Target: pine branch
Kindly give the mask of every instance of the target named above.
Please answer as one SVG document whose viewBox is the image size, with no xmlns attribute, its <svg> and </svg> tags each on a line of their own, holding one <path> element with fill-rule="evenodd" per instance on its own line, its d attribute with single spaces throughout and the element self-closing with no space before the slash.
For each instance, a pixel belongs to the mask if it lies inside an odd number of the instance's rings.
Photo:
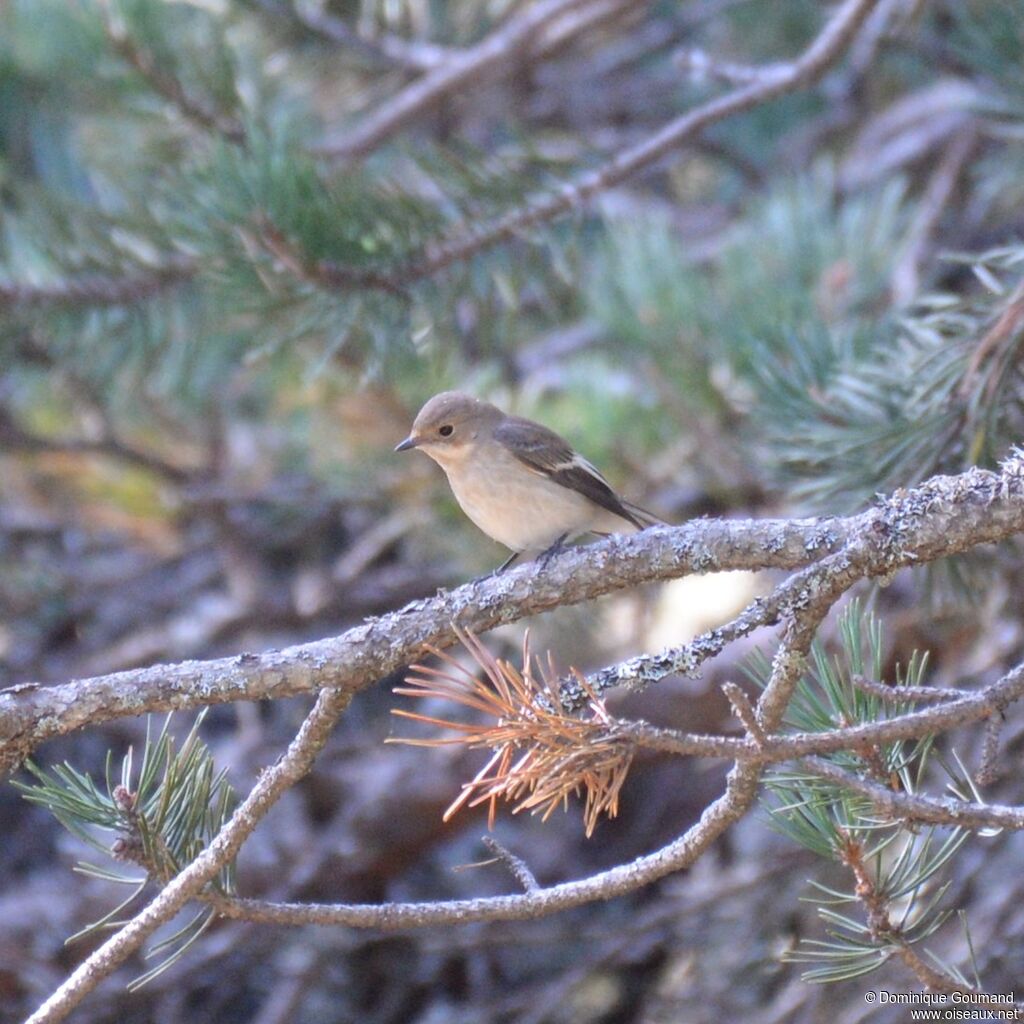
<svg viewBox="0 0 1024 1024">
<path fill-rule="evenodd" d="M 0 692 L 0 766 L 9 770 L 45 739 L 114 718 L 151 711 L 292 695 L 334 685 L 356 691 L 421 656 L 429 646 L 444 648 L 457 639 L 453 623 L 477 633 L 556 606 L 577 603 L 641 583 L 727 569 L 796 568 L 821 561 L 831 551 L 846 551 L 830 564 L 835 573 L 806 586 L 789 607 L 789 615 L 802 615 L 837 580 L 847 587 L 859 579 L 889 575 L 901 567 L 918 565 L 1024 533 L 1024 457 L 1014 454 L 997 473 L 974 469 L 955 477 L 937 477 L 862 514 L 845 519 L 778 521 L 732 521 L 698 520 L 676 528 L 654 528 L 633 536 L 618 536 L 564 553 L 544 567 L 532 563 L 494 578 L 480 580 L 372 620 L 338 637 L 279 651 L 126 672 L 49 687 L 28 686 Z M 957 704 L 952 702 L 931 712 L 938 715 Z"/>
<path fill-rule="evenodd" d="M 32 454 L 51 453 L 77 455 L 96 455 L 115 460 L 150 472 L 171 483 L 178 485 L 188 483 L 194 476 L 188 470 L 168 462 L 156 455 L 130 445 L 111 435 L 96 439 L 46 437 L 30 433 L 21 428 L 9 411 L 0 406 L 0 447 L 8 450 Z"/>
<path fill-rule="evenodd" d="M 319 155 L 336 159 L 348 159 L 364 156 L 455 91 L 467 88 L 514 61 L 548 25 L 582 5 L 591 4 L 595 0 L 541 0 L 510 19 L 475 46 L 451 57 L 445 62 L 436 66 L 366 118 L 362 124 L 346 131 L 336 139 L 324 142 L 317 149 Z"/>
<path fill-rule="evenodd" d="M 431 276 L 490 247 L 579 207 L 595 196 L 646 169 L 708 127 L 816 82 L 842 55 L 873 8 L 880 0 L 847 0 L 800 57 L 791 63 L 775 65 L 768 76 L 711 100 L 676 119 L 642 142 L 622 151 L 595 170 L 587 172 L 546 196 L 538 197 L 467 234 L 458 235 L 427 247 L 421 256 L 394 270 L 394 282 L 406 284 Z"/>
<path fill-rule="evenodd" d="M 520 233 L 556 218 L 644 170 L 715 123 L 750 110 L 817 81 L 840 58 L 878 0 L 848 0 L 797 60 L 762 69 L 756 80 L 712 100 L 679 117 L 642 142 L 617 154 L 602 166 L 544 196 L 539 196 L 477 228 L 463 229 L 447 238 L 426 244 L 416 256 L 371 273 L 330 261 L 308 261 L 289 244 L 290 259 L 284 263 L 296 268 L 305 279 L 321 287 L 346 291 L 361 287 L 404 294 L 405 289 Z M 509 21 L 476 48 L 429 73 L 372 116 L 363 129 L 347 132 L 343 141 L 319 148 L 322 155 L 360 156 L 399 129 L 424 108 L 497 64 L 507 61 L 545 26 L 590 0 L 544 0 Z"/>
<path fill-rule="evenodd" d="M 165 887 L 147 907 L 83 961 L 70 976 L 27 1020 L 25 1024 L 52 1024 L 65 1019 L 72 1010 L 163 924 L 171 919 L 191 900 L 199 896 L 224 867 L 234 860 L 242 845 L 277 800 L 308 773 L 316 756 L 331 735 L 334 725 L 351 700 L 352 691 L 325 688 L 285 753 L 273 766 L 265 770 L 254 787 L 213 841 Z"/>
<path fill-rule="evenodd" d="M 42 284 L 32 284 L 0 279 L 0 308 L 37 309 L 54 306 L 121 306 L 145 301 L 167 290 L 188 282 L 196 275 L 197 267 L 193 260 L 183 257 L 169 260 L 161 267 L 118 275 L 108 274 L 82 274 Z"/>
<path fill-rule="evenodd" d="M 174 74 L 160 66 L 154 55 L 132 38 L 123 21 L 114 10 L 113 0 L 101 0 L 100 6 L 103 14 L 106 34 L 114 50 L 141 75 L 156 92 L 175 108 L 188 121 L 205 131 L 219 135 L 235 145 L 244 146 L 246 142 L 246 132 L 242 123 L 235 118 L 224 115 L 191 95 Z"/>
<path fill-rule="evenodd" d="M 307 29 L 324 39 L 353 49 L 374 60 L 417 72 L 427 71 L 453 59 L 457 52 L 451 48 L 423 40 L 411 40 L 386 32 L 377 32 L 369 37 L 352 28 L 341 18 L 333 15 L 322 8 L 300 0 L 296 3 L 276 3 L 272 0 L 257 0 L 260 6 L 282 16 L 290 17 Z"/>
<path fill-rule="evenodd" d="M 869 928 L 872 938 L 881 944 L 895 948 L 900 959 L 925 987 L 932 991 L 965 996 L 975 1005 L 1006 1008 L 1005 1000 L 990 995 L 972 986 L 965 985 L 948 973 L 929 964 L 921 958 L 898 925 L 893 922 L 890 912 L 890 901 L 877 888 L 865 860 L 863 848 L 857 841 L 850 839 L 844 845 L 841 856 L 842 861 L 852 872 L 856 880 L 856 894 L 867 912 Z M 1019 1019 L 1020 1012 L 1016 1011 L 1010 1019 Z"/>
<path fill-rule="evenodd" d="M 839 767 L 832 761 L 816 756 L 799 759 L 798 765 L 814 775 L 827 780 L 868 798 L 877 812 L 887 820 L 940 825 L 977 830 L 993 828 L 1016 831 L 1024 829 L 1024 807 L 986 804 L 949 798 L 939 798 L 894 790 L 889 786 L 860 777 Z"/>
</svg>

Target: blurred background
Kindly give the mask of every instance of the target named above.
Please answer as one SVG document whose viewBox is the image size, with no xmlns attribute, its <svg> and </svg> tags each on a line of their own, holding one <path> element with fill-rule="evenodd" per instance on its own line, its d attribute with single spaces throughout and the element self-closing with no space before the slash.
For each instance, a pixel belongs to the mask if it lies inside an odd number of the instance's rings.
<svg viewBox="0 0 1024 1024">
<path fill-rule="evenodd" d="M 426 397 L 456 386 L 560 430 L 629 497 L 670 519 L 856 512 L 882 492 L 997 459 L 1022 439 L 1020 352 L 1024 312 L 1024 18 L 1017 0 L 881 0 L 844 58 L 814 87 L 727 120 L 572 215 L 489 243 L 488 223 L 650 135 L 675 116 L 805 48 L 833 8 L 810 0 L 595 0 L 565 6 L 472 77 L 374 135 L 366 130 L 484 40 L 507 37 L 543 4 L 512 0 L 109 0 L 0 0 L 0 687 L 275 647 L 322 636 L 490 570 L 506 556 L 459 513 L 439 469 L 421 455 L 391 455 Z M 393 934 L 219 924 L 146 988 L 125 991 L 144 964 L 132 961 L 73 1015 L 81 1022 L 521 1022 L 904 1021 L 906 1010 L 865 1007 L 864 989 L 915 987 L 899 966 L 833 986 L 808 986 L 780 956 L 803 936 L 824 937 L 804 884 L 833 870 L 750 816 L 689 873 L 630 896 L 540 921 Z M 244 894 L 323 901 L 431 899 L 513 891 L 507 872 L 484 861 L 482 809 L 442 825 L 441 814 L 485 755 L 382 745 L 412 728 L 390 718 L 398 674 L 357 699 L 310 777 L 281 801 L 243 850 L 238 877 Z M 63 941 L 120 899 L 111 884 L 70 873 L 83 847 L 8 786 L 0 792 L 0 1021 L 22 1020 L 99 940 Z M 1022 656 L 1021 552 L 1008 548 L 900 577 L 870 598 L 884 623 L 887 665 L 927 649 L 932 684 L 986 683 Z M 648 758 L 633 768 L 619 816 L 586 841 L 576 808 L 547 822 L 502 814 L 495 834 L 547 883 L 576 878 L 652 850 L 684 831 L 722 787 L 721 764 Z M 774 580 L 732 574 L 697 578 L 556 612 L 487 636 L 490 650 L 512 656 L 529 625 L 535 649 L 584 670 L 678 642 L 725 619 Z M 952 865 L 950 905 L 967 910 L 982 983 L 1008 992 L 1024 973 L 1021 838 L 1003 835 L 969 843 Z M 309 700 L 213 708 L 203 735 L 243 792 L 293 735 Z M 735 729 L 719 687 L 768 636 L 756 636 L 710 664 L 699 680 L 667 680 L 646 695 L 612 697 L 614 712 L 697 731 Z M 126 720 L 46 745 L 39 758 L 94 772 L 144 735 L 144 723 Z M 1011 775 L 1023 744 L 1011 713 L 992 800 L 1020 798 Z M 953 921 L 936 940 L 955 963 L 969 960 L 963 934 Z M 466 244 L 466 258 L 435 258 L 441 243 Z"/>
</svg>

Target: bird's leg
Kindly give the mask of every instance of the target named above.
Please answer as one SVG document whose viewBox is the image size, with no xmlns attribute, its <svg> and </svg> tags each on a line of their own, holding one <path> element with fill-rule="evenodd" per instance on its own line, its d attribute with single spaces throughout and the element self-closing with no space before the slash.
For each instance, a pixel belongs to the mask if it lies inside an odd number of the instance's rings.
<svg viewBox="0 0 1024 1024">
<path fill-rule="evenodd" d="M 536 558 L 541 569 L 546 569 L 551 560 L 564 549 L 569 533 L 563 533 L 554 542 Z"/>
<path fill-rule="evenodd" d="M 516 552 L 512 553 L 503 563 L 484 578 L 491 578 L 499 575 L 514 564 L 520 556 L 522 552 Z"/>
</svg>

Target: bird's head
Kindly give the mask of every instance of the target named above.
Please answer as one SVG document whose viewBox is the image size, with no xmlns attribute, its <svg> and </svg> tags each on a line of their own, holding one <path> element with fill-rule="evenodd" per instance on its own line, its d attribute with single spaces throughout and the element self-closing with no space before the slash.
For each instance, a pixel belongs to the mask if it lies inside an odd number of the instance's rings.
<svg viewBox="0 0 1024 1024">
<path fill-rule="evenodd" d="M 502 419 L 503 413 L 495 406 L 460 392 L 450 391 L 441 393 L 428 400 L 415 418 L 410 435 L 394 448 L 396 452 L 418 448 L 442 465 L 457 461 L 469 451 L 473 445 Z"/>
</svg>

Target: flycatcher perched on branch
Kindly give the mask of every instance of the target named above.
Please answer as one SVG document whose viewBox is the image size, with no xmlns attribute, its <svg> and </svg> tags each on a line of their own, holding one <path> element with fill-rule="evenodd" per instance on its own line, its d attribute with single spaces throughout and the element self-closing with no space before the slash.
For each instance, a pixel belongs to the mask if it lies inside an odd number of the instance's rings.
<svg viewBox="0 0 1024 1024">
<path fill-rule="evenodd" d="M 603 534 L 633 532 L 662 521 L 616 494 L 600 472 L 553 431 L 528 419 L 507 415 L 493 405 L 458 392 L 443 392 L 428 400 L 415 419 L 410 436 L 396 446 L 395 452 L 419 448 L 443 468 L 460 507 L 484 533 L 514 551 L 498 571 L 508 568 L 522 553 L 541 554 L 545 560 L 558 551 L 566 540 L 587 533 Z"/>
</svg>

